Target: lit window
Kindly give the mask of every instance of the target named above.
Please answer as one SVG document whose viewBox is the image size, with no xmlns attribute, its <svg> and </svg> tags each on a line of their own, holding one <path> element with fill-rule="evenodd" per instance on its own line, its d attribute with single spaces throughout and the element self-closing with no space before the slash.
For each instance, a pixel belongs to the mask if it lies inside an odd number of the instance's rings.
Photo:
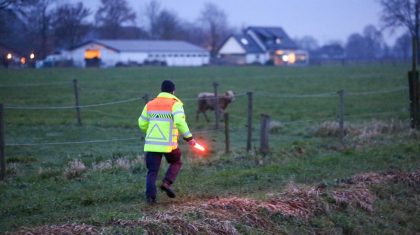
<svg viewBox="0 0 420 235">
<path fill-rule="evenodd" d="M 283 55 L 284 53 L 285 52 L 281 50 L 277 50 L 276 53 L 278 55 Z"/>
<path fill-rule="evenodd" d="M 8 53 L 6 57 L 8 60 L 11 60 L 13 56 L 12 55 L 11 53 Z"/>
<path fill-rule="evenodd" d="M 276 44 L 281 44 L 282 42 L 281 38 L 277 38 L 276 40 Z"/>
<path fill-rule="evenodd" d="M 248 45 L 248 40 L 246 38 L 242 38 L 241 40 L 242 44 L 247 45 Z"/>
<path fill-rule="evenodd" d="M 90 59 L 99 58 L 101 57 L 101 53 L 100 50 L 95 50 L 97 49 L 89 50 L 89 49 L 85 51 L 85 59 Z"/>
</svg>

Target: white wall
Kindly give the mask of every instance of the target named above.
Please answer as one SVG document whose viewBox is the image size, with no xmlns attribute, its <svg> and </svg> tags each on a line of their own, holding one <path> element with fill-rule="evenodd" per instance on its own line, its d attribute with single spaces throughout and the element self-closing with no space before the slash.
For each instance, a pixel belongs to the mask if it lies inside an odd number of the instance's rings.
<svg viewBox="0 0 420 235">
<path fill-rule="evenodd" d="M 268 60 L 269 57 L 267 53 L 257 53 L 253 54 L 247 54 L 246 57 L 246 63 L 249 64 L 256 63 L 265 64 Z"/>
<path fill-rule="evenodd" d="M 209 63 L 210 57 L 209 53 L 205 51 L 203 52 L 133 52 L 118 52 L 107 48 L 99 44 L 91 43 L 75 49 L 71 51 L 68 51 L 67 56 L 74 61 L 75 66 L 81 67 L 85 67 L 85 63 L 84 59 L 85 55 L 85 51 L 89 49 L 100 50 L 101 54 L 101 67 L 113 67 L 119 62 L 125 63 L 130 62 L 136 62 L 142 64 L 146 61 L 165 61 L 168 66 L 201 66 L 205 65 Z"/>
<path fill-rule="evenodd" d="M 218 53 L 221 54 L 245 54 L 246 52 L 245 50 L 233 36 L 231 36 L 226 42 L 223 46 L 219 51 Z"/>
<path fill-rule="evenodd" d="M 110 67 L 115 66 L 115 65 L 120 59 L 120 54 L 117 52 L 113 50 L 107 48 L 99 44 L 93 43 L 91 43 L 75 49 L 68 52 L 68 56 L 73 60 L 75 66 L 80 67 L 85 67 L 85 54 L 86 50 L 100 50 L 101 54 L 101 66 L 106 67 Z"/>
<path fill-rule="evenodd" d="M 126 63 L 132 61 L 136 62 L 140 64 L 143 64 L 144 62 L 148 57 L 148 53 L 144 52 L 121 52 L 120 55 L 120 62 Z"/>
<path fill-rule="evenodd" d="M 184 54 L 180 53 L 176 55 L 178 56 L 171 55 L 173 56 L 166 56 L 164 61 L 166 61 L 167 65 L 170 66 L 201 66 L 205 65 L 209 63 L 209 54 L 207 53 L 186 53 Z"/>
</svg>

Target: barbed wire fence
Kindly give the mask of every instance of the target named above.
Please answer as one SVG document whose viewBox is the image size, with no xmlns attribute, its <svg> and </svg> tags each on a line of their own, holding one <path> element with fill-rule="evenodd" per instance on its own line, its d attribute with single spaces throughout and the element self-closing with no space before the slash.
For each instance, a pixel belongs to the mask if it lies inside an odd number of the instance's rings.
<svg viewBox="0 0 420 235">
<path fill-rule="evenodd" d="M 225 124 L 225 146 L 226 152 L 230 152 L 230 133 L 244 133 L 241 127 L 242 123 L 246 131 L 246 151 L 249 152 L 252 148 L 252 144 L 258 139 L 260 140 L 260 151 L 264 154 L 268 153 L 269 149 L 269 129 L 271 117 L 266 114 L 261 114 L 260 128 L 253 127 L 253 116 L 254 97 L 266 99 L 311 99 L 338 98 L 338 108 L 337 117 L 324 117 L 302 120 L 282 121 L 282 125 L 290 125 L 323 121 L 337 121 L 340 125 L 340 138 L 344 137 L 344 124 L 345 118 L 353 119 L 352 118 L 387 115 L 395 115 L 403 111 L 385 112 L 367 113 L 348 115 L 344 115 L 344 98 L 354 96 L 365 96 L 399 92 L 408 90 L 408 87 L 396 87 L 396 88 L 372 91 L 347 92 L 343 90 L 336 92 L 328 92 L 312 94 L 293 94 L 287 93 L 279 94 L 275 94 L 259 91 L 245 91 L 235 94 L 235 98 L 247 98 L 246 116 L 242 116 L 231 113 L 225 114 L 224 118 Z M 78 141 L 47 142 L 29 143 L 6 143 L 4 135 L 4 114 L 5 110 L 26 110 L 30 111 L 75 109 L 79 125 L 81 125 L 81 119 L 80 110 L 82 109 L 88 112 L 103 114 L 117 118 L 125 118 L 121 115 L 105 113 L 94 108 L 117 105 L 128 103 L 137 102 L 142 100 L 146 103 L 150 100 L 147 93 L 143 96 L 92 104 L 81 105 L 78 99 L 78 87 L 77 80 L 73 80 L 75 99 L 75 105 L 34 105 L 0 104 L 0 178 L 3 179 L 5 174 L 5 147 L 18 147 L 27 146 L 31 147 L 44 146 L 67 145 L 95 144 L 141 140 L 141 136 L 122 138 L 101 139 Z M 215 117 L 214 128 L 203 130 L 194 130 L 191 132 L 199 134 L 220 133 L 219 123 L 221 112 L 220 114 L 219 102 L 213 102 L 215 106 L 213 110 Z M 57 86 L 70 83 L 66 82 L 56 82 L 58 83 L 40 84 L 26 84 L 16 85 L 13 87 Z M 218 90 L 219 83 L 213 83 L 214 96 L 207 99 L 218 101 L 221 96 Z M 181 100 L 184 102 L 197 102 L 197 97 L 186 97 Z M 236 124 L 240 126 L 232 129 L 229 125 L 229 119 L 233 119 Z M 253 138 L 253 133 L 257 128 L 261 132 L 258 138 Z M 244 138 L 239 138 L 243 141 Z"/>
</svg>

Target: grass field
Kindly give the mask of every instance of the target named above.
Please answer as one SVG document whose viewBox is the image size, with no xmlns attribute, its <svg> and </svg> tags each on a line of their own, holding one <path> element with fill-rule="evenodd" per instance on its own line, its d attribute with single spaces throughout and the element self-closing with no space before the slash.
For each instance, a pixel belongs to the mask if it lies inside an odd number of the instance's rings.
<svg viewBox="0 0 420 235">
<path fill-rule="evenodd" d="M 140 233 L 146 231 L 165 234 L 176 233 L 176 227 L 161 224 L 129 226 L 116 226 L 114 222 L 120 220 L 137 221 L 191 202 L 204 203 L 209 199 L 238 197 L 264 201 L 270 199 L 271 195 L 287 191 L 291 184 L 303 188 L 321 184 L 331 191 L 337 189 L 339 181 L 361 173 L 372 172 L 400 174 L 418 172 L 420 164 L 420 133 L 408 129 L 408 97 L 406 72 L 410 69 L 405 65 L 368 65 L 358 66 L 276 68 L 272 67 L 143 68 L 103 69 L 0 70 L 0 102 L 5 104 L 7 178 L 0 183 L 0 233 L 17 231 L 22 228 L 76 223 L 92 225 L 106 233 Z M 74 109 L 12 109 L 12 107 L 61 107 L 74 105 L 73 79 L 79 79 L 81 105 L 100 104 L 142 97 L 146 92 L 152 97 L 157 94 L 162 80 L 171 78 L 176 84 L 176 94 L 184 103 L 188 121 L 194 135 L 210 147 L 208 158 L 198 158 L 182 143 L 184 167 L 173 189 L 178 193 L 175 201 L 159 195 L 158 206 L 151 208 L 145 204 L 144 198 L 146 169 L 143 162 L 143 140 L 137 125 L 137 119 L 144 105 L 144 100 L 81 109 L 83 126 L 77 126 Z M 240 220 L 233 222 L 231 233 L 252 234 L 304 233 L 349 234 L 383 233 L 390 234 L 415 234 L 420 232 L 420 194 L 418 177 L 414 184 L 401 181 L 369 185 L 368 189 L 375 199 L 372 203 L 372 210 L 366 210 L 350 203 L 345 207 L 327 193 L 322 194 L 323 210 L 308 218 L 289 218 L 280 212 L 260 217 L 271 223 L 266 227 Z M 228 109 L 231 120 L 231 153 L 224 153 L 224 131 L 212 131 L 213 124 L 195 120 L 196 96 L 200 91 L 213 91 L 212 82 L 219 82 L 219 92 L 234 90 L 237 96 Z M 259 120 L 262 113 L 268 114 L 278 125 L 270 135 L 270 154 L 263 156 L 258 152 L 259 138 Z M 246 140 L 247 90 L 254 93 L 253 152 L 245 153 Z M 336 118 L 338 106 L 336 91 L 345 89 L 346 135 L 342 143 L 337 135 Z M 198 215 L 180 214 L 182 221 L 198 223 Z M 100 143 L 44 144 L 64 142 L 80 142 L 115 139 L 121 140 Z M 203 233 L 212 232 L 200 227 Z M 209 116 L 213 121 L 215 116 L 209 112 Z M 164 174 L 165 162 L 160 173 Z"/>
</svg>

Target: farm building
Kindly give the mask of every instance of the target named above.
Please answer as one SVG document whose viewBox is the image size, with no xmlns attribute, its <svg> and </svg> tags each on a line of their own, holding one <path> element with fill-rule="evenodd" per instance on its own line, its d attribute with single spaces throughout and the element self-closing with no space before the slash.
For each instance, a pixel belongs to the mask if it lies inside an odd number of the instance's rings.
<svg viewBox="0 0 420 235">
<path fill-rule="evenodd" d="M 218 56 L 223 62 L 231 64 L 264 64 L 271 63 L 275 65 L 290 65 L 307 64 L 309 59 L 308 52 L 303 50 L 300 50 L 294 41 L 289 38 L 289 37 L 281 27 L 249 27 L 240 34 L 230 36 L 223 42 L 218 51 Z"/>
<path fill-rule="evenodd" d="M 93 40 L 84 43 L 63 53 L 63 58 L 72 60 L 75 66 L 82 67 L 96 66 L 101 67 L 106 67 L 134 65 L 157 64 L 171 66 L 202 66 L 209 63 L 209 51 L 189 43 L 183 41 L 147 40 Z"/>
</svg>

